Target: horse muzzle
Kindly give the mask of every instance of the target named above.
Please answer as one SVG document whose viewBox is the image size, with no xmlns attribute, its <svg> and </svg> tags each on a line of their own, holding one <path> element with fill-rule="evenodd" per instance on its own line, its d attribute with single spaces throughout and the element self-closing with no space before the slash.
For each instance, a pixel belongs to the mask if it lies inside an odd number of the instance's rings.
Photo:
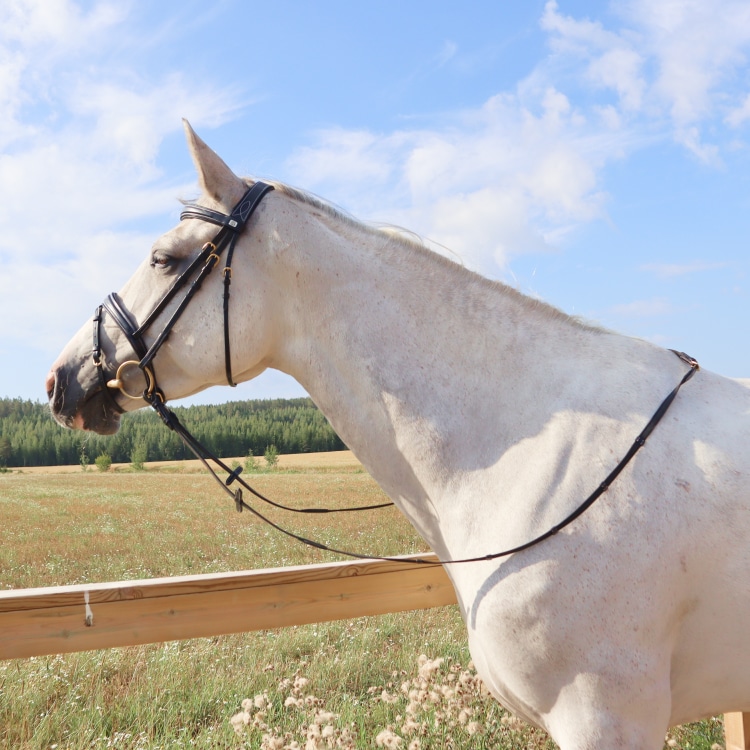
<svg viewBox="0 0 750 750">
<path fill-rule="evenodd" d="M 120 424 L 120 413 L 113 405 L 112 399 L 103 393 L 96 379 L 96 373 L 90 384 L 81 381 L 70 366 L 55 364 L 47 377 L 45 385 L 52 416 L 58 423 L 67 428 L 91 431 L 101 434 L 113 434 L 118 431 Z M 78 373 L 84 372 L 85 368 L 79 368 Z"/>
</svg>

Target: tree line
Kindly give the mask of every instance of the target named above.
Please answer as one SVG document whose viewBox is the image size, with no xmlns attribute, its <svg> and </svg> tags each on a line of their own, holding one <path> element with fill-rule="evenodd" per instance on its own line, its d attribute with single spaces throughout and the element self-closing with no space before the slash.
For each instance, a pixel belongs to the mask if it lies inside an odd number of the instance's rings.
<svg viewBox="0 0 750 750">
<path fill-rule="evenodd" d="M 64 429 L 53 420 L 46 404 L 22 399 L 0 399 L 0 467 L 51 466 L 93 462 L 98 455 L 107 454 L 114 463 L 129 463 L 135 453 L 144 460 L 153 461 L 179 460 L 193 457 L 174 432 L 167 428 L 152 409 L 123 414 L 120 431 L 113 436 L 103 436 Z M 297 453 L 342 450 L 346 447 L 322 414 L 309 398 L 240 401 L 217 405 L 173 407 L 174 412 L 185 427 L 212 452 L 223 458 L 253 455 L 262 456 L 271 445 L 280 453 Z"/>
</svg>

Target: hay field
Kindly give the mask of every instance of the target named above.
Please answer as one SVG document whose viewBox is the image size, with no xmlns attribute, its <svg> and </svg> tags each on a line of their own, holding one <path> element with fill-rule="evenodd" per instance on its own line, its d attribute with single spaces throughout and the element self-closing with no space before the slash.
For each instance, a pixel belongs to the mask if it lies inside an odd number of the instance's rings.
<svg viewBox="0 0 750 750">
<path fill-rule="evenodd" d="M 344 470 L 362 470 L 361 464 L 354 456 L 351 451 L 333 451 L 327 452 L 279 455 L 278 470 L 301 470 L 305 471 L 314 470 L 339 469 Z M 147 469 L 154 470 L 172 470 L 184 473 L 198 471 L 202 469 L 200 462 L 196 460 L 150 462 L 146 464 Z M 81 465 L 71 465 L 67 466 L 26 467 L 21 470 L 28 474 L 43 474 L 76 473 L 81 472 Z M 111 465 L 111 471 L 124 471 L 129 469 L 129 464 L 116 464 Z M 235 461 L 244 463 L 245 457 L 222 459 L 228 465 Z M 259 464 L 263 463 L 262 455 L 258 460 Z"/>
<path fill-rule="evenodd" d="M 344 748 L 554 748 L 545 734 L 516 721 L 486 696 L 470 665 L 464 628 L 455 606 L 436 609 L 222 637 L 0 662 L 0 748 L 47 750 L 110 748 Z M 73 467 L 0 473 L 1 534 L 0 586 L 19 588 L 215 572 L 313 563 L 333 559 L 327 553 L 293 544 L 246 513 L 237 515 L 230 500 L 195 465 L 170 463 L 136 473 L 123 466 L 105 473 Z M 265 494 L 293 506 L 371 504 L 384 499 L 381 491 L 349 453 L 280 457 L 278 470 L 249 476 L 250 483 Z M 385 555 L 424 551 L 424 544 L 394 508 L 360 514 L 294 517 L 268 510 L 269 517 L 327 544 Z M 670 734 L 670 746 L 708 749 L 722 741 L 721 722 L 713 719 Z"/>
</svg>

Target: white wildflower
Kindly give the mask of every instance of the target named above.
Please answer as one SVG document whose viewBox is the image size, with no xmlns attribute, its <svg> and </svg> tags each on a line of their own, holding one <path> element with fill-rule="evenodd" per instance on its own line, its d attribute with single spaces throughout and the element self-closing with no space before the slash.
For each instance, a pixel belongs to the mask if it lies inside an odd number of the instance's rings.
<svg viewBox="0 0 750 750">
<path fill-rule="evenodd" d="M 387 728 L 379 733 L 375 739 L 377 747 L 394 748 L 399 748 L 404 742 L 403 738 L 396 734 L 389 728 Z"/>
<path fill-rule="evenodd" d="M 408 735 L 416 733 L 420 728 L 420 724 L 412 719 L 413 718 L 408 718 L 404 723 L 401 728 L 402 734 Z"/>
<path fill-rule="evenodd" d="M 418 658 L 419 670 L 419 676 L 425 680 L 429 680 L 432 676 L 434 672 L 438 670 L 445 660 L 441 657 L 433 660 L 428 659 L 424 654 Z"/>
<path fill-rule="evenodd" d="M 274 736 L 274 735 L 267 734 L 262 736 L 261 750 L 283 750 L 284 746 L 284 741 L 283 737 Z"/>
<path fill-rule="evenodd" d="M 329 723 L 335 719 L 336 715 L 331 712 L 324 710 L 320 710 L 315 713 L 313 721 L 317 724 L 322 724 Z"/>
<path fill-rule="evenodd" d="M 236 714 L 230 718 L 230 722 L 236 734 L 240 735 L 244 733 L 246 727 L 250 721 L 250 715 L 244 711 Z"/>
</svg>

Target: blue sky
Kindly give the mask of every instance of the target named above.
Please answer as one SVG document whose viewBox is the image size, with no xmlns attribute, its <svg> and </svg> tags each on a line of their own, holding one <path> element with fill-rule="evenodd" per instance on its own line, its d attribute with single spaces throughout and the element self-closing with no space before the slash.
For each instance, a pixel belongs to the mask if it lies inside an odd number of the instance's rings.
<svg viewBox="0 0 750 750">
<path fill-rule="evenodd" d="M 198 192 L 180 125 L 184 116 L 237 173 L 281 179 L 330 199 L 359 218 L 402 225 L 445 247 L 467 266 L 604 326 L 688 352 L 708 368 L 731 376 L 750 377 L 750 253 L 750 5 L 744 0 L 671 0 L 476 2 L 358 2 L 161 1 L 8 0 L 0 8 L 0 396 L 44 400 L 44 378 L 51 362 L 107 292 L 120 288 L 159 234 L 177 222 L 180 199 Z M 192 402 L 301 395 L 300 387 L 273 372 L 237 389 L 212 389 Z"/>
</svg>

